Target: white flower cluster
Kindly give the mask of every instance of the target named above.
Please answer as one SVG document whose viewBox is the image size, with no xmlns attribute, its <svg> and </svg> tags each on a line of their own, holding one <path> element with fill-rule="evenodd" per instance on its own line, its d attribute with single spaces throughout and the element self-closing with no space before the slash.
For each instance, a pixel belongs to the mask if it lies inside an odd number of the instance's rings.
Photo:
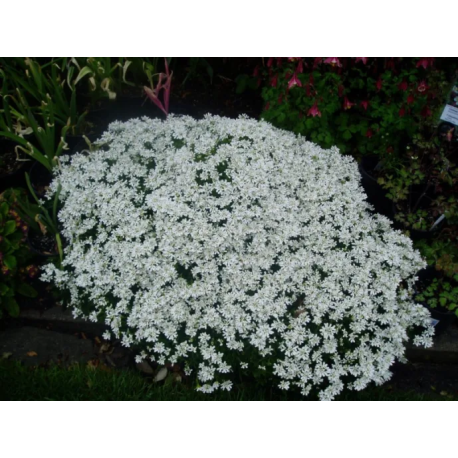
<svg viewBox="0 0 458 458">
<path fill-rule="evenodd" d="M 274 378 L 282 390 L 298 386 L 304 395 L 316 390 L 321 399 L 332 399 L 345 388 L 361 390 L 371 382 L 381 384 L 390 378 L 390 365 L 403 358 L 409 330 L 416 331 L 415 345 L 432 345 L 428 311 L 411 301 L 415 273 L 425 265 L 407 237 L 392 229 L 387 218 L 372 214 L 361 187 L 357 165 L 352 158 L 340 155 L 338 149 L 325 150 L 295 135 L 243 116 L 235 120 L 208 115 L 202 120 L 171 116 L 165 121 L 145 118 L 113 123 L 99 141 L 100 151 L 64 158 L 48 199 L 60 183 L 63 206 L 58 215 L 67 241 L 62 271 L 49 264 L 43 277 L 68 290 L 75 315 L 106 322 L 111 328 L 111 336 L 139 350 L 139 359 L 148 358 L 159 363 L 186 361 L 188 373 L 196 374 L 202 392 L 231 388 L 231 372 L 238 368 L 252 368 Z"/>
</svg>

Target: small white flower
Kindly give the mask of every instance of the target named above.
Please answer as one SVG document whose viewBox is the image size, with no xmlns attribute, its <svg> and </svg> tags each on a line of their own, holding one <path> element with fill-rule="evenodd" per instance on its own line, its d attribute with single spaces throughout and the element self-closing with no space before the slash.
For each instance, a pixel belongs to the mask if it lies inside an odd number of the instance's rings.
<svg viewBox="0 0 458 458">
<path fill-rule="evenodd" d="M 393 229 L 386 217 L 372 214 L 363 191 L 356 161 L 333 148 L 327 151 L 293 134 L 243 116 L 236 120 L 207 115 L 203 120 L 171 116 L 165 121 L 145 118 L 112 123 L 97 144 L 106 146 L 91 155 L 76 154 L 63 160 L 46 198 L 52 198 L 60 183 L 62 207 L 58 215 L 66 245 L 62 270 L 51 264 L 44 267 L 43 280 L 53 280 L 58 288 L 68 290 L 74 316 L 96 321 L 102 317 L 110 330 L 103 334 L 103 339 L 119 339 L 124 346 L 143 349 L 136 360 L 150 359 L 161 365 L 171 361 L 194 361 L 185 368 L 186 375 L 194 373 L 202 385 L 198 390 L 209 393 L 217 389 L 230 389 L 231 361 L 240 361 L 241 369 L 256 368 L 261 360 L 277 356 L 266 372 L 277 377 L 282 390 L 296 385 L 304 395 L 319 386 L 321 399 L 332 399 L 345 388 L 361 389 L 372 382 L 381 384 L 389 379 L 392 363 L 403 358 L 408 329 L 425 328 L 413 343 L 429 347 L 433 332 L 426 309 L 412 302 L 414 276 L 425 264 L 409 239 Z"/>
</svg>

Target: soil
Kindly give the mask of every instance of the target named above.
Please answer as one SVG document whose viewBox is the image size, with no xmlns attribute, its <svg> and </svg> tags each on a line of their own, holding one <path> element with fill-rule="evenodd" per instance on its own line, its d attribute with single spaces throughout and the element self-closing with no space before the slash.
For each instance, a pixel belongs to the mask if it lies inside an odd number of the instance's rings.
<svg viewBox="0 0 458 458">
<path fill-rule="evenodd" d="M 23 167 L 23 163 L 17 160 L 16 153 L 13 151 L 8 151 L 0 153 L 0 177 L 8 176 L 13 174 L 19 170 Z"/>
<path fill-rule="evenodd" d="M 236 84 L 234 79 L 224 77 L 220 75 L 215 77 L 212 84 L 207 79 L 199 80 L 189 80 L 184 86 L 180 83 L 179 76 L 176 80 L 174 74 L 169 105 L 171 114 L 188 115 L 199 119 L 208 113 L 233 118 L 237 118 L 241 113 L 258 119 L 262 113 L 263 102 L 259 92 L 247 90 L 242 94 L 236 94 Z M 134 92 L 119 94 L 115 101 L 104 101 L 101 106 L 87 117 L 101 123 L 97 131 L 103 132 L 111 121 L 115 120 L 124 121 L 133 118 L 143 116 L 165 118 L 164 114 L 145 95 L 142 91 L 136 88 Z"/>
<path fill-rule="evenodd" d="M 31 232 L 28 237 L 29 245 L 34 251 L 38 253 L 46 256 L 50 256 L 57 255 L 58 251 L 56 240 L 54 235 L 45 235 Z"/>
<path fill-rule="evenodd" d="M 45 283 L 38 278 L 37 278 L 28 282 L 38 293 L 36 298 L 31 298 L 23 296 L 18 294 L 16 297 L 21 311 L 26 310 L 32 310 L 43 311 L 51 308 L 55 306 L 56 301 L 52 294 L 52 285 Z"/>
<path fill-rule="evenodd" d="M 402 391 L 412 391 L 423 394 L 427 394 L 435 392 L 445 396 L 450 395 L 458 396 L 458 365 L 454 364 L 413 363 L 403 364 L 397 363 L 392 367 L 393 377 L 386 385 L 387 390 Z"/>
<path fill-rule="evenodd" d="M 49 187 L 52 177 L 51 173 L 41 164 L 37 162 L 32 167 L 30 173 L 30 178 L 34 191 L 38 197 L 43 197 L 46 193 L 46 192 Z"/>
</svg>

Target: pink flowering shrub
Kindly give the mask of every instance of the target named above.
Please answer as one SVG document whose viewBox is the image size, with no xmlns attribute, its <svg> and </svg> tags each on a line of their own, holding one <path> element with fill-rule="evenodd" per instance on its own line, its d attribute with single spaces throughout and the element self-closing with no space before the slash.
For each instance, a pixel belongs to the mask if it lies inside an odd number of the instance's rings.
<svg viewBox="0 0 458 458">
<path fill-rule="evenodd" d="M 323 147 L 337 146 L 342 152 L 391 154 L 400 150 L 421 127 L 442 109 L 448 87 L 446 72 L 437 66 L 433 58 L 332 58 L 269 58 L 263 67 L 256 68 L 254 73 L 259 76 L 259 82 L 263 84 L 262 93 L 265 103 L 263 118 L 277 126 L 299 133 Z"/>
</svg>

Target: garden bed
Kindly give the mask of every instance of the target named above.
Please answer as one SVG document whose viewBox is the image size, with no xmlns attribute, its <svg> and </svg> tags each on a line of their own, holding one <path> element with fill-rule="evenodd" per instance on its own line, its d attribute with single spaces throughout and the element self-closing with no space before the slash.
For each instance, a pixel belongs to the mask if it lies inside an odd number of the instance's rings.
<svg viewBox="0 0 458 458">
<path fill-rule="evenodd" d="M 19 319 L 0 322 L 0 351 L 4 363 L 14 368 L 14 360 L 24 365 L 62 367 L 77 363 L 89 368 L 143 368 L 148 377 L 157 377 L 164 368 L 176 368 L 165 380 L 183 380 L 208 393 L 215 389 L 230 389 L 233 382 L 224 376 L 240 363 L 240 372 L 267 382 L 267 389 L 300 387 L 304 396 L 317 389 L 322 399 L 332 399 L 345 388 L 357 390 L 388 379 L 390 366 L 404 351 L 402 342 L 428 346 L 432 336 L 425 310 L 416 304 L 413 276 L 423 266 L 408 240 L 392 230 L 387 220 L 371 212 L 360 190 L 356 163 L 333 148 L 325 151 L 284 131 L 274 133 L 266 124 L 242 118 L 234 122 L 241 112 L 257 120 L 262 114 L 260 92 L 245 89 L 261 84 L 264 77 L 263 97 L 267 101 L 262 116 L 289 130 L 304 133 L 322 146 L 338 143 L 341 151 L 366 154 L 372 147 L 391 160 L 398 149 L 408 148 L 414 120 L 430 117 L 428 90 L 439 95 L 441 82 L 431 89 L 420 77 L 424 70 L 412 70 L 416 75 L 408 85 L 405 79 L 415 61 L 340 61 L 338 58 L 314 59 L 313 70 L 319 69 L 323 78 L 318 82 L 304 58 L 268 60 L 261 73 L 256 67 L 252 76 L 240 75 L 232 79 L 207 69 L 214 84 L 208 85 L 196 77 L 170 93 L 171 74 L 167 62 L 158 82 L 142 95 L 142 85 L 124 84 L 111 73 L 111 59 L 88 60 L 93 92 L 78 99 L 83 105 L 76 104 L 76 79 L 73 87 L 69 73 L 68 88 L 55 83 L 58 79 L 42 80 L 47 91 L 59 96 L 63 106 L 35 111 L 23 106 L 23 98 L 11 99 L 24 118 L 42 115 L 42 122 L 34 123 L 31 143 L 6 132 L 42 164 L 35 163 L 27 187 L 36 202 L 30 205 L 14 192 L 2 206 L 6 236 L 9 238 L 2 272 L 7 278 L 3 308 Z M 434 217 L 443 216 L 431 238 L 440 240 L 442 252 L 433 261 L 448 277 L 439 289 L 440 303 L 453 310 L 457 302 L 453 285 L 446 282 L 457 272 L 452 256 L 445 251 L 456 208 L 439 195 L 456 184 L 449 161 L 445 170 L 435 148 L 440 146 L 448 155 L 453 151 L 452 136 L 441 138 L 441 145 L 414 137 L 415 154 L 409 154 L 399 175 L 368 176 L 363 166 L 363 185 L 375 210 L 393 219 L 394 204 L 412 192 L 423 181 L 434 183 Z M 406 366 L 427 384 L 436 377 L 432 365 L 442 364 L 437 372 L 454 376 L 458 361 L 458 328 L 456 322 L 434 340 L 433 348 L 421 349 L 407 345 L 407 357 L 418 366 L 395 364 L 394 385 L 399 376 L 405 383 L 402 390 L 410 389 L 415 377 L 407 377 Z M 390 93 L 402 106 L 398 117 L 406 114 L 402 104 L 413 104 L 393 145 L 376 124 L 370 124 L 371 111 Z M 86 147 L 86 137 L 96 144 L 110 122 L 116 121 L 105 135 L 97 155 L 76 155 L 59 162 L 59 184 L 56 179 L 48 190 L 55 196 L 46 204 L 42 192 L 48 188 L 57 158 L 65 150 L 71 154 Z M 354 71 L 379 73 L 378 81 L 368 82 L 372 99 L 351 85 L 336 84 Z M 332 76 L 336 91 L 330 91 L 330 101 L 315 99 L 312 106 L 294 107 L 299 88 L 309 97 Z M 36 284 L 37 265 L 31 263 L 25 251 L 32 251 L 44 265 L 49 260 L 44 278 L 54 281 L 61 291 Z M 165 123 L 144 120 L 121 124 L 134 117 L 165 118 L 168 111 L 202 120 L 206 114 L 225 116 L 233 120 L 210 117 L 201 121 L 171 117 Z M 339 132 L 326 132 L 322 124 L 338 111 L 343 98 L 343 111 L 338 116 Z M 55 297 L 70 298 L 75 315 L 56 305 Z M 240 362 L 235 349 L 253 359 L 253 366 Z M 426 166 L 416 161 L 420 150 L 432 160 Z M 389 66 L 399 65 L 402 72 L 391 80 Z M 47 236 L 50 248 L 40 247 L 33 240 Z M 429 302 L 435 302 L 433 287 L 424 290 Z M 397 220 L 410 208 L 397 207 Z M 417 242 L 425 257 L 427 240 Z M 97 72 L 104 66 L 105 79 L 98 81 Z M 418 61 L 425 71 L 433 61 Z M 121 214 L 139 226 L 125 225 Z M 27 296 L 17 302 L 11 292 Z M 152 62 L 143 62 L 143 70 L 153 68 Z M 16 81 L 15 64 L 9 70 Z M 90 110 L 80 116 L 74 109 Z M 219 248 L 208 258 L 213 244 Z M 429 366 L 422 376 L 421 363 Z M 438 182 L 437 171 L 446 170 Z M 93 195 L 106 195 L 102 202 Z"/>
</svg>

